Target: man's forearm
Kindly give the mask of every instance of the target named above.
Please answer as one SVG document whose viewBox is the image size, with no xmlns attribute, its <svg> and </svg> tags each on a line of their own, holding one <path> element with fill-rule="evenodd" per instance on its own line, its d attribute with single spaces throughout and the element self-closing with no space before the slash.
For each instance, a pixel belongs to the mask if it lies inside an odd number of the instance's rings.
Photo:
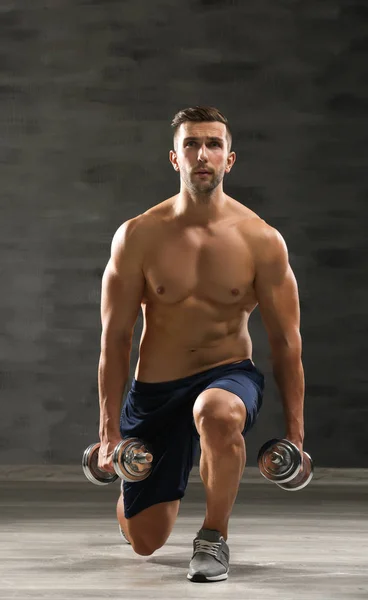
<svg viewBox="0 0 368 600">
<path fill-rule="evenodd" d="M 273 350 L 272 354 L 273 374 L 280 393 L 283 405 L 285 418 L 286 434 L 302 442 L 304 438 L 304 404 L 305 386 L 304 371 L 301 359 L 301 353 L 300 349 L 291 348 L 285 345 Z"/>
<path fill-rule="evenodd" d="M 102 349 L 99 362 L 98 375 L 100 414 L 100 421 L 99 432 L 101 440 L 111 437 L 118 437 L 120 434 L 120 418 L 123 394 L 129 375 L 130 355 L 131 345 L 124 342 L 115 340 L 110 342 L 105 343 Z"/>
</svg>

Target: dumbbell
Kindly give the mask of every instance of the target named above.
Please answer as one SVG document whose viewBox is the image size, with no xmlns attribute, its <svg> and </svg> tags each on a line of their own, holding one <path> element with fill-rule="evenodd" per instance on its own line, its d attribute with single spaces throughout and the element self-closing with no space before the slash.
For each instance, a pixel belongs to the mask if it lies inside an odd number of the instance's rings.
<svg viewBox="0 0 368 600">
<path fill-rule="evenodd" d="M 314 469 L 313 462 L 309 454 L 303 451 L 303 458 L 297 446 L 287 439 L 271 439 L 263 445 L 259 451 L 258 458 L 258 466 L 262 475 L 267 479 L 275 483 L 280 487 L 288 491 L 296 491 L 306 487 L 311 480 L 313 476 Z"/>
<path fill-rule="evenodd" d="M 96 485 L 107 485 L 116 481 L 119 477 L 125 481 L 134 482 L 144 480 L 149 476 L 152 466 L 153 456 L 148 447 L 143 441 L 138 438 L 125 438 L 115 447 L 112 460 L 115 473 L 111 473 L 98 467 L 98 458 L 100 443 L 95 443 L 88 446 L 84 452 L 82 459 L 82 465 L 83 471 L 88 480 Z"/>
</svg>

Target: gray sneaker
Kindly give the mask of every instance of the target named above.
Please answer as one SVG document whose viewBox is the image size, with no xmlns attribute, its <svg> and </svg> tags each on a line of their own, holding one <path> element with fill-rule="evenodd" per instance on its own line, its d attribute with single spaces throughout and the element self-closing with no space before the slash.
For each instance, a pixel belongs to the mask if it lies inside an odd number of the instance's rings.
<svg viewBox="0 0 368 600">
<path fill-rule="evenodd" d="M 227 544 L 219 531 L 206 529 L 201 529 L 197 535 L 193 542 L 193 555 L 189 567 L 187 578 L 194 582 L 207 582 L 224 580 L 228 578 L 230 552 Z"/>
</svg>

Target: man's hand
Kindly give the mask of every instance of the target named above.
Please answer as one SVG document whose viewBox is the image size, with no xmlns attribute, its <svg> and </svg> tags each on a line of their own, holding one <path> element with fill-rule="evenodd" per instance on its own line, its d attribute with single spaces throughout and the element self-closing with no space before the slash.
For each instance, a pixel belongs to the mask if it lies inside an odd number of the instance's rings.
<svg viewBox="0 0 368 600">
<path fill-rule="evenodd" d="M 122 440 L 121 436 L 117 437 L 118 436 L 107 439 L 101 440 L 101 444 L 99 450 L 98 467 L 106 471 L 111 473 L 115 473 L 112 461 L 113 451 L 114 453 L 115 448 Z"/>
<path fill-rule="evenodd" d="M 290 434 L 286 434 L 285 437 L 286 439 L 295 444 L 298 448 L 301 454 L 302 458 L 302 463 L 303 461 L 303 440 L 299 437 L 301 436 L 297 436 Z"/>
</svg>

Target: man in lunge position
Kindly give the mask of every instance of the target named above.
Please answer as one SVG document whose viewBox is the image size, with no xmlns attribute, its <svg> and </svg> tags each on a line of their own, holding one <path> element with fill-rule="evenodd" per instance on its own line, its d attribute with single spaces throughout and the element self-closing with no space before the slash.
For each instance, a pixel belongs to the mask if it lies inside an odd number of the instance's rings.
<svg viewBox="0 0 368 600">
<path fill-rule="evenodd" d="M 174 149 L 170 153 L 171 164 L 180 176 L 180 192 L 122 224 L 113 237 L 110 258 L 103 276 L 101 306 L 102 323 L 101 352 L 99 365 L 100 439 L 99 466 L 113 473 L 112 452 L 123 437 L 138 437 L 150 445 L 155 459 L 148 479 L 132 483 L 123 482 L 117 510 L 120 529 L 137 554 L 148 556 L 164 545 L 174 526 L 199 444 L 201 449 L 200 474 L 206 493 L 206 512 L 202 526 L 194 540 L 194 550 L 188 574 L 191 581 L 219 581 L 227 578 L 229 569 L 228 524 L 246 462 L 245 436 L 256 421 L 262 402 L 265 378 L 252 361 L 252 343 L 248 329 L 249 317 L 258 304 L 271 349 L 273 372 L 283 403 L 285 419 L 285 436 L 303 450 L 304 427 L 303 423 L 304 375 L 301 357 L 300 313 L 297 283 L 289 264 L 287 248 L 283 237 L 250 209 L 224 193 L 223 180 L 233 167 L 237 155 L 231 150 L 232 138 L 227 119 L 214 107 L 193 107 L 179 112 L 173 119 Z M 144 322 L 134 379 L 122 409 L 122 397 L 128 378 L 133 331 L 141 306 Z"/>
</svg>

